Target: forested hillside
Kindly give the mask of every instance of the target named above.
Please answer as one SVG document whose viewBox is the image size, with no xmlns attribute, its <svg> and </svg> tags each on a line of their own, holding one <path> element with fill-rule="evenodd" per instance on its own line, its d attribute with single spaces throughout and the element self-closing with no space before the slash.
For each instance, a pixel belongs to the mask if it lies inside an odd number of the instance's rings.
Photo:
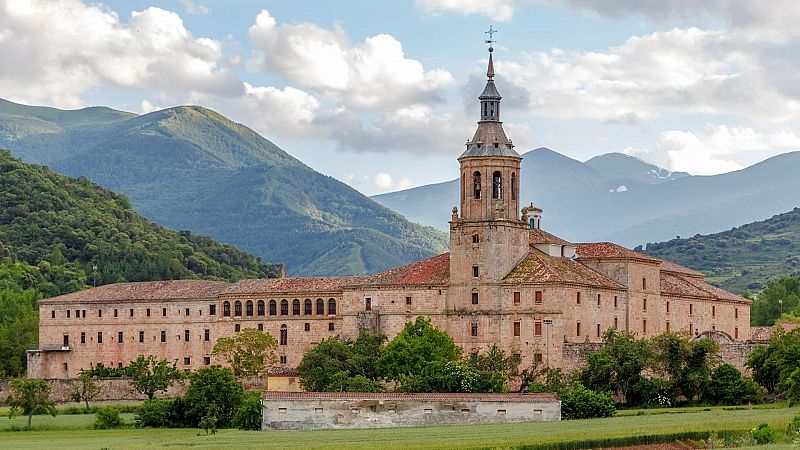
<svg viewBox="0 0 800 450">
<path fill-rule="evenodd" d="M 741 226 L 724 232 L 707 235 L 696 235 L 690 238 L 676 239 L 665 242 L 648 244 L 644 250 L 648 254 L 676 262 L 704 273 L 708 276 L 710 281 L 728 290 L 736 292 L 759 291 L 765 287 L 768 281 L 800 271 L 800 208 L 794 208 L 792 211 L 774 216 L 770 219 Z"/>
<path fill-rule="evenodd" d="M 76 180 L 57 174 L 45 167 L 33 166 L 12 158 L 9 152 L 0 150 L 0 375 L 16 375 L 24 370 L 25 350 L 36 347 L 38 335 L 37 299 L 85 289 L 88 285 L 127 281 L 200 278 L 232 281 L 248 277 L 252 278 L 278 276 L 281 266 L 265 263 L 230 245 L 218 243 L 210 238 L 169 230 L 142 217 L 132 210 L 126 197 L 99 187 L 84 178 Z"/>
<path fill-rule="evenodd" d="M 415 224 L 364 196 L 346 184 L 316 172 L 253 131 L 210 110 L 195 106 L 181 106 L 139 116 L 105 108 L 90 108 L 74 111 L 20 105 L 0 99 L 0 145 L 10 148 L 15 156 L 74 177 L 85 175 L 100 185 L 127 195 L 138 212 L 160 224 L 176 229 L 189 229 L 235 245 L 267 260 L 285 262 L 289 275 L 332 275 L 376 272 L 446 251 L 447 241 L 443 233 Z M 452 205 L 448 203 L 438 206 L 446 213 Z"/>
</svg>

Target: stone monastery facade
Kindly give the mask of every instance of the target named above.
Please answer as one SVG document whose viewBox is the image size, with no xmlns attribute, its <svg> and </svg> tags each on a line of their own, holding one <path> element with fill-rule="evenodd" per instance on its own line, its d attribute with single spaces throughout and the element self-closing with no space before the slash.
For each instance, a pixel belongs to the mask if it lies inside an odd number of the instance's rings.
<svg viewBox="0 0 800 450">
<path fill-rule="evenodd" d="M 188 370 L 222 362 L 210 354 L 216 340 L 251 326 L 268 332 L 278 339 L 279 367 L 291 372 L 311 345 L 332 335 L 355 338 L 361 330 L 384 333 L 391 339 L 419 315 L 430 317 L 434 325 L 448 332 L 466 352 L 481 352 L 494 344 L 523 357 L 523 367 L 535 362 L 563 367 L 562 349 L 565 343 L 599 342 L 608 328 L 626 329 L 645 337 L 683 329 L 694 335 L 716 332 L 735 342 L 750 339 L 750 301 L 705 283 L 702 274 L 676 264 L 651 257 L 611 243 L 571 243 L 541 229 L 542 210 L 531 205 L 523 207 L 519 196 L 520 158 L 500 123 L 500 96 L 494 82 L 493 60 L 490 52 L 486 86 L 479 97 L 481 110 L 477 130 L 460 157 L 460 206 L 453 209 L 450 224 L 450 252 L 370 276 L 311 278 L 250 279 L 232 283 L 193 280 L 126 283 L 108 285 L 40 301 L 40 349 L 29 352 L 28 376 L 48 378 L 76 377 L 81 369 L 100 363 L 114 367 L 125 365 L 143 353 L 177 361 L 179 367 Z"/>
</svg>

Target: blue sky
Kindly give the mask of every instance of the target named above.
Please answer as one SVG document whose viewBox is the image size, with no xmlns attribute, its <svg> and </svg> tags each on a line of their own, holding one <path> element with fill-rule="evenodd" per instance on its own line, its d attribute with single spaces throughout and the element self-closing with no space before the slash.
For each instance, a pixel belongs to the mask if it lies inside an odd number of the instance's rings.
<svg viewBox="0 0 800 450">
<path fill-rule="evenodd" d="M 544 145 L 581 161 L 606 152 L 624 152 L 669 168 L 704 175 L 735 170 L 779 153 L 800 149 L 800 57 L 800 3 L 793 0 L 758 1 L 620 0 L 506 0 L 270 1 L 166 0 L 162 1 L 0 0 L 0 88 L 0 97 L 24 103 L 69 108 L 103 105 L 140 113 L 186 103 L 205 105 L 253 128 L 317 170 L 346 182 L 368 195 L 451 179 L 457 174 L 456 158 L 473 131 L 478 114 L 476 97 L 483 85 L 487 53 L 484 32 L 491 25 L 498 30 L 495 56 L 506 131 L 522 152 Z"/>
</svg>

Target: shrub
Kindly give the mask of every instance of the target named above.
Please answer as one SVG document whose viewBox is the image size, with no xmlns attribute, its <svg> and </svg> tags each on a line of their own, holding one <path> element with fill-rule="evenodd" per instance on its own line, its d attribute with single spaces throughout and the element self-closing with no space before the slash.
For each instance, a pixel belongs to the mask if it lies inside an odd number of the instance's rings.
<svg viewBox="0 0 800 450">
<path fill-rule="evenodd" d="M 751 377 L 743 376 L 737 368 L 730 364 L 722 364 L 714 370 L 705 390 L 705 394 L 706 400 L 716 404 L 734 405 L 757 401 L 761 393 L 762 389 Z"/>
<path fill-rule="evenodd" d="M 262 415 L 261 392 L 256 390 L 251 390 L 246 393 L 240 406 L 235 414 L 233 423 L 236 428 L 244 430 L 260 430 L 262 422 Z"/>
<path fill-rule="evenodd" d="M 235 411 L 240 406 L 244 392 L 242 384 L 235 377 L 230 369 L 214 366 L 200 369 L 191 375 L 191 383 L 183 399 L 186 405 L 186 416 L 189 423 L 193 426 L 197 426 L 204 417 L 216 416 L 215 425 L 221 427 L 227 427 L 231 424 Z"/>
<path fill-rule="evenodd" d="M 800 437 L 800 416 L 795 416 L 789 424 L 787 428 L 787 433 L 791 438 Z"/>
<path fill-rule="evenodd" d="M 185 410 L 185 403 L 181 397 L 169 400 L 154 399 L 144 401 L 139 409 L 135 418 L 136 427 L 171 428 L 179 428 L 187 426 L 187 422 Z"/>
<path fill-rule="evenodd" d="M 775 440 L 775 432 L 770 428 L 768 424 L 762 422 L 757 428 L 752 431 L 752 437 L 755 442 L 760 445 L 771 443 Z"/>
<path fill-rule="evenodd" d="M 96 418 L 94 425 L 95 429 L 109 429 L 122 427 L 124 423 L 117 408 L 110 406 L 106 406 L 98 409 L 95 414 Z"/>
<path fill-rule="evenodd" d="M 575 383 L 571 389 L 562 390 L 560 393 L 562 404 L 562 418 L 567 419 L 578 419 L 604 417 L 611 417 L 615 412 L 615 405 L 613 400 L 609 394 L 595 392 L 585 387 L 579 383 Z"/>
</svg>

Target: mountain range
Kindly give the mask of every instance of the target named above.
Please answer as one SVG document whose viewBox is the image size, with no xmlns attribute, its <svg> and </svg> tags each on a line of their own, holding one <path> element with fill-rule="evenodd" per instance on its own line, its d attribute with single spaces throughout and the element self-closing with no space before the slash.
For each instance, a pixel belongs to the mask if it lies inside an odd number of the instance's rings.
<svg viewBox="0 0 800 450">
<path fill-rule="evenodd" d="M 43 107 L 26 106 L 0 99 L 0 145 L 27 162 L 46 165 L 56 171 L 74 177 L 85 176 L 102 186 L 125 194 L 139 213 L 167 227 L 211 235 L 218 240 L 236 245 L 269 261 L 285 263 L 289 275 L 331 275 L 375 272 L 446 251 L 447 241 L 444 234 L 431 228 L 414 224 L 341 182 L 316 172 L 247 127 L 233 122 L 211 110 L 196 106 L 182 106 L 139 115 L 98 107 L 69 111 Z"/>
<path fill-rule="evenodd" d="M 651 242 L 665 241 L 680 236 L 714 233 L 791 210 L 800 203 L 800 151 L 776 156 L 744 169 L 715 176 L 693 176 L 680 172 L 671 172 L 633 157 L 617 153 L 602 155 L 585 162 L 575 160 L 546 148 L 539 148 L 523 154 L 520 183 L 522 203 L 532 202 L 544 210 L 542 228 L 573 242 L 596 241 L 610 241 L 632 247 Z M 375 200 L 414 221 L 445 230 L 452 206 L 458 205 L 458 179 L 446 182 L 375 196 Z"/>
</svg>

